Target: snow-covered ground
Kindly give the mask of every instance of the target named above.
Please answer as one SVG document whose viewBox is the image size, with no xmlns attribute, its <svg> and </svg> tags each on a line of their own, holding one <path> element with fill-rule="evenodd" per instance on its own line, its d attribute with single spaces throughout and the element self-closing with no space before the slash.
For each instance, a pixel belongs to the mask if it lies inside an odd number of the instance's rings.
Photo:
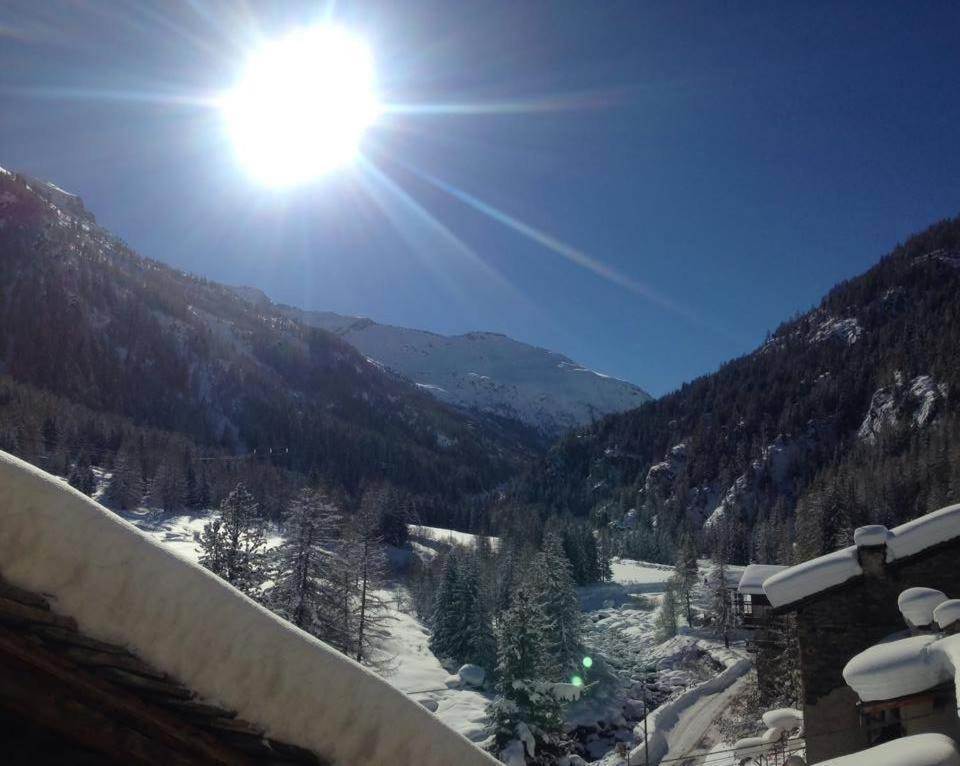
<svg viewBox="0 0 960 766">
<path fill-rule="evenodd" d="M 120 512 L 120 516 L 161 543 L 182 558 L 193 563 L 199 563 L 200 551 L 196 539 L 210 519 L 208 514 L 181 514 L 169 516 L 144 509 L 134 511 Z M 274 548 L 282 542 L 282 538 L 273 530 L 266 536 L 266 549 Z"/>
<path fill-rule="evenodd" d="M 454 530 L 423 525 L 410 524 L 408 528 L 410 537 L 422 545 L 429 545 L 433 543 L 439 543 L 445 545 L 461 545 L 467 547 L 475 548 L 478 540 L 481 536 L 474 534 Z M 488 537 L 492 549 L 496 550 L 499 543 L 499 537 Z"/>
<path fill-rule="evenodd" d="M 595 664 L 583 677 L 590 689 L 583 699 L 567 708 L 568 727 L 583 745 L 590 761 L 612 766 L 625 762 L 615 754 L 620 741 L 632 749 L 642 742 L 642 721 L 646 705 L 651 709 L 648 726 L 651 762 L 697 751 L 712 724 L 742 687 L 741 678 L 751 666 L 744 650 L 736 645 L 727 651 L 720 640 L 704 631 L 682 628 L 681 635 L 662 642 L 657 635 L 656 618 L 663 592 L 674 570 L 668 566 L 616 558 L 613 563 L 613 582 L 579 589 L 586 620 L 585 645 Z M 695 610 L 701 613 L 709 608 L 710 594 L 702 584 L 713 575 L 710 561 L 700 561 L 700 584 L 695 595 Z M 739 579 L 740 568 L 731 567 L 728 576 L 732 586 Z M 642 763 L 635 751 L 630 763 Z"/>
<path fill-rule="evenodd" d="M 392 591 L 383 595 L 390 608 L 389 636 L 383 645 L 384 677 L 389 683 L 432 711 L 445 723 L 474 741 L 485 740 L 486 706 L 491 699 L 490 695 L 463 687 L 456 675 L 451 675 L 430 651 L 427 644 L 429 632 L 414 616 L 397 607 L 397 602 Z M 206 514 L 165 516 L 142 509 L 134 512 L 123 512 L 123 517 L 182 558 L 197 564 L 200 555 L 194 536 L 200 533 L 210 517 Z M 418 526 L 418 532 L 432 540 L 468 545 L 475 544 L 476 536 L 444 529 Z M 268 546 L 278 545 L 282 538 L 275 534 L 268 537 Z M 420 555 L 428 556 L 436 554 L 430 547 L 423 546 Z"/>
<path fill-rule="evenodd" d="M 180 557 L 195 563 L 199 562 L 200 551 L 194 536 L 201 533 L 204 526 L 209 520 L 208 516 L 179 515 L 164 518 L 143 510 L 120 513 L 121 517 L 166 546 Z"/>
<path fill-rule="evenodd" d="M 714 722 L 743 686 L 746 653 L 736 645 L 727 652 L 719 640 L 701 631 L 688 631 L 664 642 L 658 640 L 655 622 L 661 595 L 674 570 L 670 566 L 625 559 L 613 559 L 613 582 L 579 588 L 584 613 L 586 652 L 596 660 L 592 669 L 583 671 L 588 690 L 581 700 L 567 706 L 567 728 L 583 743 L 590 760 L 609 766 L 619 763 L 613 752 L 618 740 L 634 747 L 640 740 L 635 729 L 643 714 L 643 700 L 658 711 L 651 713 L 648 725 L 656 724 L 657 756 L 673 758 L 724 744 L 710 741 Z M 431 711 L 447 725 L 476 742 L 486 740 L 486 708 L 493 694 L 464 686 L 428 649 L 428 629 L 411 614 L 392 589 L 387 598 L 391 611 L 391 625 L 383 648 L 384 676 L 389 683 Z M 195 537 L 209 517 L 181 515 L 166 518 L 146 513 L 128 513 L 128 520 L 187 560 L 197 562 Z M 475 546 L 477 535 L 428 526 L 411 526 L 411 553 L 427 559 L 437 554 L 438 547 L 453 544 Z M 700 611 L 708 607 L 709 595 L 701 586 L 695 604 Z M 710 575 L 710 562 L 701 560 L 701 582 Z M 740 569 L 730 568 L 731 582 L 739 579 Z M 702 756 L 694 755 L 689 763 L 702 762 Z"/>
<path fill-rule="evenodd" d="M 456 675 L 451 675 L 428 648 L 429 631 L 413 616 L 396 608 L 395 602 L 391 602 L 390 635 L 384 643 L 384 652 L 390 666 L 384 673 L 387 681 L 436 714 L 444 723 L 475 741 L 482 741 L 487 737 L 485 708 L 492 699 L 492 695 L 465 687 Z"/>
</svg>

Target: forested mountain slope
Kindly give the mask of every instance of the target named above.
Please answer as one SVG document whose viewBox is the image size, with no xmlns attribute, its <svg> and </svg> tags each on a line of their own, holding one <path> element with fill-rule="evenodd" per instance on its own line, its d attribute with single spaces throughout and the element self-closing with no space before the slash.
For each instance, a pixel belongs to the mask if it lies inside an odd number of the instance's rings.
<svg viewBox="0 0 960 766">
<path fill-rule="evenodd" d="M 364 480 L 388 480 L 411 493 L 450 499 L 488 491 L 510 477 L 528 456 L 533 435 L 489 417 L 472 417 L 433 399 L 406 381 L 372 363 L 336 336 L 240 299 L 231 289 L 141 257 L 96 223 L 78 198 L 47 184 L 3 171 L 0 178 L 0 365 L 5 394 L 0 404 L 0 437 L 19 454 L 45 454 L 51 443 L 64 445 L 57 411 L 79 442 L 69 448 L 68 462 L 86 451 L 89 460 L 109 465 L 122 446 L 124 429 L 149 429 L 178 436 L 178 444 L 223 456 L 265 453 L 273 467 L 303 474 L 314 472 L 332 487 L 353 493 Z M 76 437 L 81 422 L 89 436 Z M 199 468 L 188 458 L 189 473 Z M 38 423 L 37 408 L 46 410 Z"/>
<path fill-rule="evenodd" d="M 851 539 L 852 528 L 869 521 L 896 524 L 960 497 L 960 218 L 938 223 L 897 248 L 866 273 L 836 286 L 815 309 L 783 323 L 761 347 L 664 397 L 565 438 L 516 488 L 513 505 L 534 505 L 542 514 L 568 510 L 579 515 L 592 513 L 598 526 L 612 524 L 622 550 L 637 557 L 669 560 L 684 531 L 706 538 L 711 532 L 728 531 L 735 559 L 782 562 L 830 549 Z"/>
</svg>

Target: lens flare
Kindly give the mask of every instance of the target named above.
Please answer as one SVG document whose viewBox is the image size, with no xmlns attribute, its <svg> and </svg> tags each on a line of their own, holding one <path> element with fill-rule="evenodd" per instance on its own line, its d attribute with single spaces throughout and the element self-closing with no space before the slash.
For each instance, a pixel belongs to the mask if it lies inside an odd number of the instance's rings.
<svg viewBox="0 0 960 766">
<path fill-rule="evenodd" d="M 240 83 L 222 98 L 221 109 L 238 157 L 250 174 L 270 186 L 289 186 L 307 181 L 351 162 L 356 158 L 363 133 L 375 120 L 379 111 L 372 56 L 362 41 L 341 27 L 326 24 L 296 31 L 261 48 L 250 59 Z"/>
<path fill-rule="evenodd" d="M 584 668 L 589 669 L 592 667 L 593 663 L 592 657 L 586 655 L 582 660 L 582 664 Z"/>
</svg>

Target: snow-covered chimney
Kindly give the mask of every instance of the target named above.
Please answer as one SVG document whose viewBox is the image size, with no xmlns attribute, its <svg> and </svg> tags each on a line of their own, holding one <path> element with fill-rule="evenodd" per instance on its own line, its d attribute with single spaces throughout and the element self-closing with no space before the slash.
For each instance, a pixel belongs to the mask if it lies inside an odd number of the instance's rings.
<svg viewBox="0 0 960 766">
<path fill-rule="evenodd" d="M 934 610 L 933 615 L 933 620 L 944 634 L 951 635 L 960 633 L 960 599 L 950 599 L 940 603 Z"/>
<path fill-rule="evenodd" d="M 898 607 L 907 624 L 913 633 L 926 633 L 936 630 L 938 626 L 935 622 L 935 610 L 941 605 L 948 602 L 947 596 L 941 591 L 924 587 L 913 587 L 905 590 L 900 594 L 897 601 Z"/>
<path fill-rule="evenodd" d="M 884 525 L 867 525 L 856 529 L 854 533 L 854 540 L 860 565 L 865 575 L 871 575 L 876 576 L 882 574 L 886 557 L 886 549 L 889 531 Z"/>
</svg>

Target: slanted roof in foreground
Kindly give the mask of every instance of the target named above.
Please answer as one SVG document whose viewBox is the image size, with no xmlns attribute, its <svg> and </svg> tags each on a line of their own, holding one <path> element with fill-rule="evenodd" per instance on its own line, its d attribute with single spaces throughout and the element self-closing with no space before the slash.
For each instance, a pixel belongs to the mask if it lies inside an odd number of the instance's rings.
<svg viewBox="0 0 960 766">
<path fill-rule="evenodd" d="M 174 679 L 202 699 L 231 711 L 273 740 L 300 747 L 333 764 L 380 764 L 428 766 L 491 764 L 494 760 L 381 678 L 269 612 L 204 569 L 184 561 L 66 483 L 10 455 L 0 452 L 0 575 L 20 590 L 48 595 L 53 613 L 74 620 L 80 635 L 126 649 L 149 666 Z"/>
<path fill-rule="evenodd" d="M 268 738 L 260 728 L 238 718 L 234 712 L 198 699 L 193 691 L 151 666 L 123 647 L 98 641 L 80 633 L 74 620 L 52 611 L 49 598 L 14 586 L 0 577 L 0 728 L 5 733 L 4 763 L 85 763 L 160 766 L 172 764 L 205 764 L 221 766 L 328 766 L 315 753 Z"/>
<path fill-rule="evenodd" d="M 859 561 L 858 548 L 856 544 L 794 566 L 772 576 L 763 582 L 764 590 L 773 606 L 781 608 L 840 585 L 863 574 Z M 880 528 L 875 524 L 857 531 L 856 537 L 861 546 L 872 547 L 885 544 L 885 559 L 887 563 L 894 563 L 918 554 L 937 545 L 960 537 L 960 503 L 938 510 L 889 530 L 885 537 L 879 534 Z"/>
</svg>

